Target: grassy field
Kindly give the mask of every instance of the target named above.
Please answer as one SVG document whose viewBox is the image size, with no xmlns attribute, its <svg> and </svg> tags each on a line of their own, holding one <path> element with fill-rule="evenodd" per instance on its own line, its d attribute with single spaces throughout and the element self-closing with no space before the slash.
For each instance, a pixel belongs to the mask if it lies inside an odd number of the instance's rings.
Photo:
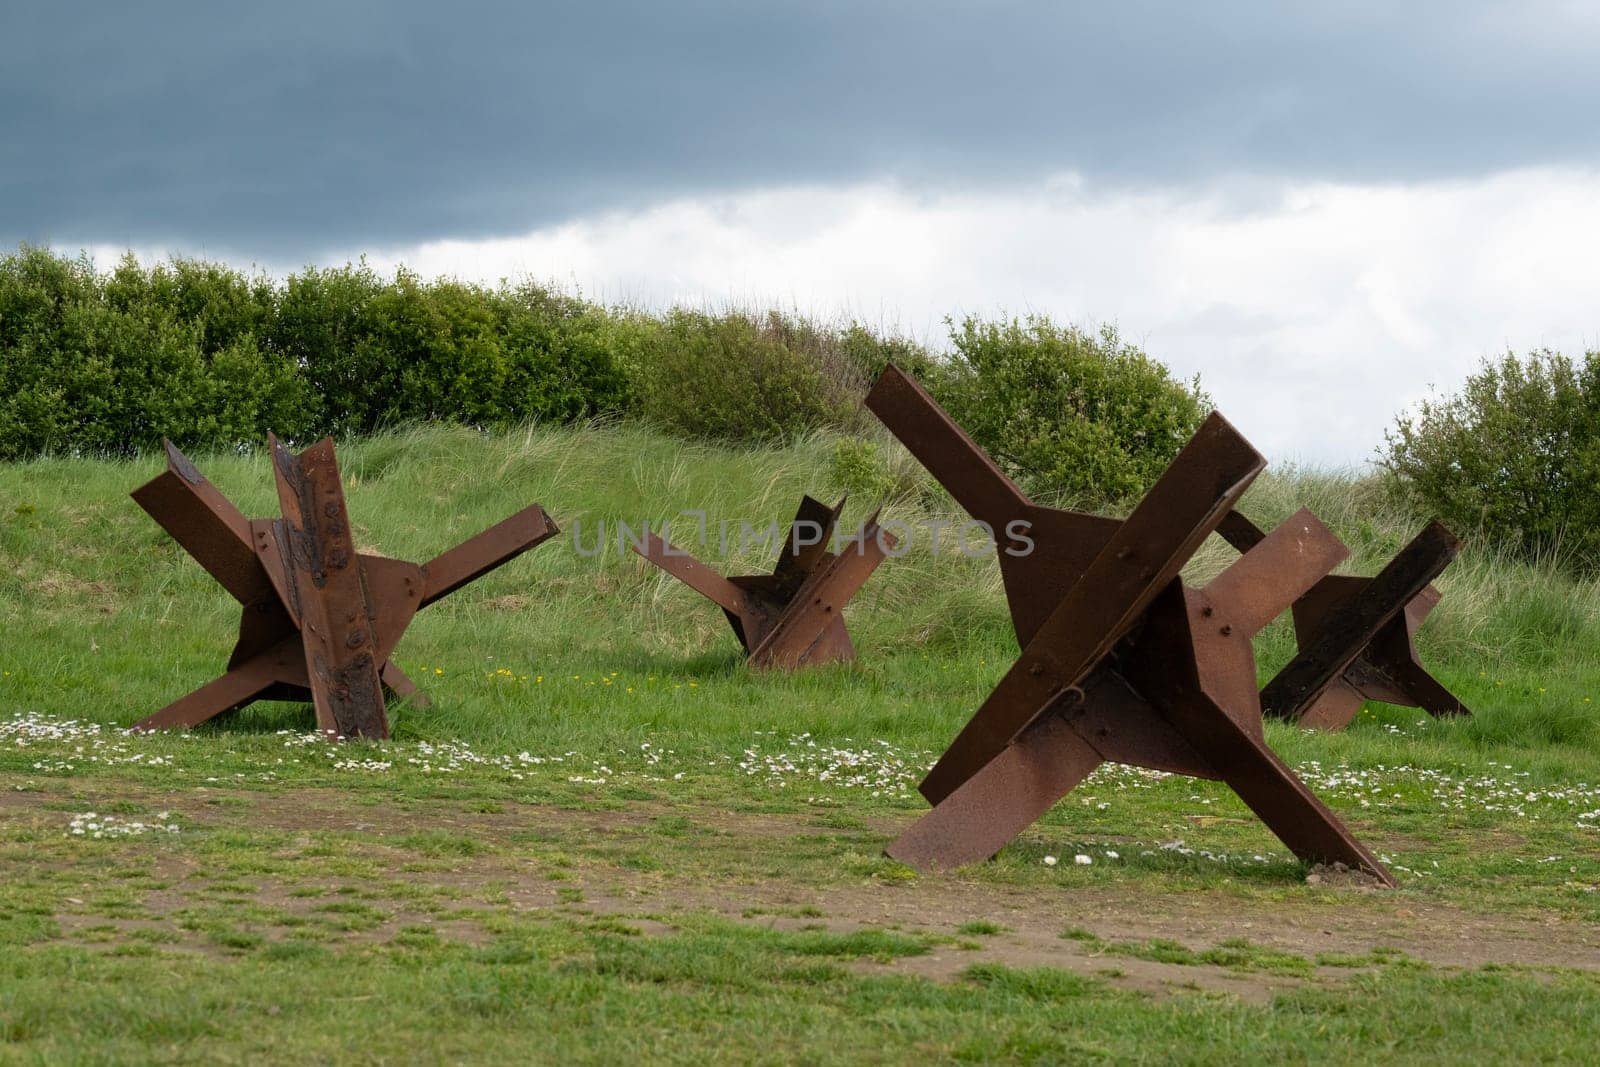
<svg viewBox="0 0 1600 1067">
<path fill-rule="evenodd" d="M 828 438 L 757 453 L 690 447 L 628 427 L 481 436 L 464 431 L 413 431 L 351 444 L 340 452 L 360 545 L 419 562 L 533 500 L 546 504 L 565 534 L 417 617 L 396 657 L 434 704 L 391 708 L 396 741 L 330 746 L 314 740 L 307 708 L 267 703 L 187 735 L 129 737 L 120 730 L 219 671 L 237 623 L 234 604 L 125 495 L 160 465 L 59 459 L 0 467 L 0 1062 L 394 1062 L 420 1059 L 881 1062 L 980 1060 L 1592 1061 L 1600 1020 L 1600 589 L 1560 573 L 1470 550 L 1439 583 L 1446 596 L 1421 641 L 1430 666 L 1478 712 L 1470 721 L 1434 722 L 1414 710 L 1369 706 L 1349 732 L 1328 737 L 1269 725 L 1269 740 L 1392 867 L 1402 886 L 1393 893 L 1305 882 L 1305 871 L 1222 786 L 1107 767 L 989 865 L 925 877 L 881 857 L 882 846 L 925 807 L 913 785 L 1015 655 L 993 562 L 914 550 L 883 565 L 849 611 L 859 662 L 786 676 L 750 676 L 718 610 L 615 546 L 591 559 L 599 521 L 663 521 L 692 506 L 717 521 L 788 521 L 801 493 L 837 494 Z M 1266 476 L 1244 506 L 1262 523 L 1309 503 L 1357 550 L 1349 569 L 1370 574 L 1419 524 L 1389 513 L 1371 486 L 1312 471 Z M 265 459 L 197 456 L 204 471 L 249 514 L 277 510 Z M 889 453 L 890 515 L 913 522 L 945 511 L 905 457 Z M 1259 643 L 1263 679 L 1290 655 L 1292 637 L 1280 622 Z M 713 543 L 704 557 L 742 572 L 766 569 L 769 550 L 722 555 Z M 1217 541 L 1194 564 L 1200 578 L 1232 558 Z M 852 522 L 876 501 L 852 499 Z"/>
</svg>

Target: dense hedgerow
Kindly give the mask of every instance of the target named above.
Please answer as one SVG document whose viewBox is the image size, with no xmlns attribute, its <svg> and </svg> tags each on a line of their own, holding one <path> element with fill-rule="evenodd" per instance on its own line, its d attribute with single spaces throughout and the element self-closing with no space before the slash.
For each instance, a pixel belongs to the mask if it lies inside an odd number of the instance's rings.
<svg viewBox="0 0 1600 1067">
<path fill-rule="evenodd" d="M 214 265 L 180 262 L 144 271 L 129 259 L 102 276 L 84 259 L 68 260 L 34 248 L 0 259 L 0 457 L 17 458 L 52 450 L 125 455 L 169 432 L 192 445 L 223 446 L 260 434 L 271 424 L 293 434 L 304 425 L 307 395 L 292 363 L 260 346 L 260 336 L 270 314 L 270 285 Z"/>
<path fill-rule="evenodd" d="M 88 260 L 25 246 L 0 258 L 0 461 L 54 453 L 123 456 L 151 449 L 165 436 L 187 449 L 216 452 L 259 445 L 269 430 L 294 443 L 331 433 L 346 438 L 405 423 L 455 423 L 493 430 L 531 421 L 569 422 L 606 414 L 639 417 L 677 436 L 733 443 L 783 440 L 820 429 L 834 432 L 833 480 L 871 498 L 926 493 L 930 486 L 861 412 L 866 386 L 890 361 L 918 376 L 959 422 L 1034 496 L 1099 509 L 1138 496 L 1159 474 L 1211 407 L 1207 394 L 1107 328 L 1091 332 L 1044 318 L 949 320 L 946 355 L 936 357 L 913 339 L 854 323 L 830 323 L 781 312 L 671 310 L 659 315 L 600 305 L 532 283 L 491 287 L 422 277 L 403 268 L 386 278 L 363 263 L 303 270 L 281 281 L 212 262 L 178 259 L 143 267 L 131 255 L 101 272 Z M 1600 566 L 1600 351 L 1576 361 L 1550 351 L 1486 362 L 1455 395 L 1432 398 L 1398 420 L 1379 455 L 1388 492 L 1414 516 L 1439 516 L 1458 531 L 1527 558 L 1557 557 L 1592 573 Z"/>
<path fill-rule="evenodd" d="M 633 345 L 633 323 L 583 301 L 530 284 L 492 289 L 446 280 L 427 282 L 403 268 L 387 282 L 365 265 L 306 271 L 289 279 L 281 294 L 271 336 L 273 349 L 297 363 L 312 395 L 318 431 L 350 436 L 405 421 L 450 421 L 495 428 L 531 419 L 569 420 L 626 409 L 631 393 L 622 355 Z"/>
<path fill-rule="evenodd" d="M 212 263 L 181 259 L 144 268 L 130 257 L 103 274 L 86 261 L 26 247 L 0 260 L 0 458 L 19 458 L 48 452 L 124 455 L 150 448 L 166 435 L 185 447 L 218 450 L 261 441 L 269 429 L 290 440 L 363 433 L 398 422 L 449 421 L 496 428 L 535 419 L 570 420 L 629 408 L 632 387 L 625 367 L 655 325 L 529 284 L 488 288 L 444 280 L 427 282 L 404 270 L 386 281 L 364 264 L 305 271 L 280 284 Z"/>
<path fill-rule="evenodd" d="M 1525 557 L 1558 556 L 1590 571 L 1600 568 L 1600 352 L 1590 352 L 1580 362 L 1550 351 L 1537 351 L 1522 359 L 1510 353 L 1498 361 L 1485 361 L 1456 394 L 1424 401 L 1414 414 L 1402 415 L 1387 435 L 1381 461 L 1393 490 L 1415 509 L 1435 514 L 1461 533 L 1476 534 Z"/>
<path fill-rule="evenodd" d="M 648 356 L 636 368 L 641 415 L 665 429 L 684 436 L 733 442 L 775 440 L 813 429 L 844 424 L 863 387 L 858 374 L 827 332 L 775 312 L 763 315 L 735 311 L 721 314 L 675 309 L 667 314 Z"/>
<path fill-rule="evenodd" d="M 1206 397 L 1109 330 L 1093 334 L 1045 320 L 951 323 L 949 360 L 937 359 L 915 340 L 855 323 L 831 323 L 779 312 L 673 310 L 657 315 L 598 305 L 530 283 L 492 287 L 423 278 L 403 268 L 386 278 L 363 263 L 307 269 L 280 282 L 215 263 L 179 259 L 143 268 L 130 255 L 109 271 L 38 248 L 23 247 L 0 262 L 0 460 L 57 452 L 123 456 L 151 448 L 165 435 L 187 449 L 218 451 L 259 443 L 269 430 L 297 443 L 325 434 L 348 437 L 403 423 L 450 422 L 491 429 L 534 420 L 571 421 L 609 413 L 636 416 L 679 436 L 725 442 L 777 441 L 819 429 L 854 433 L 872 424 L 860 408 L 866 387 L 890 361 L 919 376 L 975 437 L 1036 495 L 1100 505 L 1137 494 L 1153 479 L 1205 413 Z M 846 438 L 839 462 L 864 489 L 904 483 L 900 474 L 884 473 L 873 440 Z"/>
</svg>

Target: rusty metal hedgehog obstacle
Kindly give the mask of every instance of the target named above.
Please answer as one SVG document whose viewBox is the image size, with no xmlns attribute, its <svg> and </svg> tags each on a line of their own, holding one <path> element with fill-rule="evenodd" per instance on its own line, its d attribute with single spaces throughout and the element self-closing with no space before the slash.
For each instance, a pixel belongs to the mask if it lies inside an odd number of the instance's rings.
<svg viewBox="0 0 1600 1067">
<path fill-rule="evenodd" d="M 805 495 L 771 574 L 726 577 L 647 528 L 640 541 L 629 543 L 634 552 L 722 607 L 753 668 L 787 669 L 855 659 L 855 652 L 843 619 L 842 610 L 896 544 L 898 539 L 878 525 L 878 512 L 869 517 L 857 535 L 833 552 L 829 549 L 845 500 L 830 508 Z"/>
<path fill-rule="evenodd" d="M 390 734 L 384 693 L 422 700 L 417 688 L 389 658 L 414 614 L 558 533 L 558 529 L 540 505 L 532 505 L 422 565 L 356 551 L 333 444 L 326 438 L 297 456 L 269 437 L 282 518 L 249 520 L 169 442 L 165 442 L 167 470 L 133 492 L 133 499 L 242 605 L 238 639 L 224 674 L 133 726 L 137 730 L 192 726 L 261 699 L 311 701 L 319 730 L 327 736 L 385 738 Z"/>
<path fill-rule="evenodd" d="M 1373 578 L 1329 574 L 1291 605 L 1299 653 L 1262 690 L 1263 713 L 1308 728 L 1340 730 L 1351 722 L 1366 700 L 1422 708 L 1436 717 L 1470 715 L 1468 707 L 1423 667 L 1414 641 L 1417 630 L 1442 597 L 1432 583 L 1459 552 L 1460 541 L 1440 523 L 1434 521 L 1412 540 Z M 1242 553 L 1248 551 L 1267 536 L 1236 510 L 1219 525 L 1217 532 Z"/>
<path fill-rule="evenodd" d="M 1251 637 L 1347 558 L 1348 549 L 1307 510 L 1271 531 L 1203 589 L 1186 586 L 1179 573 L 1196 549 L 1227 517 L 1266 462 L 1220 414 L 1211 415 L 1125 521 L 1041 507 L 1027 497 L 916 382 L 891 365 L 868 394 L 867 405 L 969 513 L 994 531 L 1007 598 L 1022 650 L 1016 661 L 919 786 L 934 807 L 889 846 L 888 855 L 921 869 L 949 868 L 990 858 L 1104 762 L 1118 762 L 1225 782 L 1300 859 L 1361 869 L 1392 886 L 1392 876 L 1265 743 Z M 1027 546 L 1013 533 L 1017 521 L 1025 522 Z"/>
</svg>

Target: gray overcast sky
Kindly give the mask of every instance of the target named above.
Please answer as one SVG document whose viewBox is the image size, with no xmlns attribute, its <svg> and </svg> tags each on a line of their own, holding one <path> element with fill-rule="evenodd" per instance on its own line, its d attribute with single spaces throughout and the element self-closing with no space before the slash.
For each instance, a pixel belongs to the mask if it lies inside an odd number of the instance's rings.
<svg viewBox="0 0 1600 1067">
<path fill-rule="evenodd" d="M 1383 182 L 1477 175 L 1520 165 L 1596 163 L 1600 17 L 1576 4 L 1383 3 L 1379 4 L 940 2 L 440 3 L 9 3 L 0 14 L 0 240 L 204 245 L 293 260 L 327 247 L 522 232 L 573 215 L 703 192 L 731 192 L 770 184 L 892 178 L 938 188 L 1022 182 L 1071 170 L 1099 186 L 1188 185 L 1237 174 Z"/>
<path fill-rule="evenodd" d="M 8 3 L 0 8 L 0 245 L 29 241 L 96 256 L 197 254 L 282 272 L 352 258 L 487 281 L 524 275 L 578 287 L 595 298 L 647 304 L 777 303 L 901 327 L 937 344 L 945 313 L 1045 312 L 1063 322 L 1113 322 L 1182 374 L 1198 373 L 1223 410 L 1270 456 L 1347 464 L 1368 459 L 1397 412 L 1505 349 L 1598 347 L 1594 296 L 1600 285 L 1600 3 L 1051 3 L 1021 0 L 887 2 L 253 3 Z"/>
</svg>

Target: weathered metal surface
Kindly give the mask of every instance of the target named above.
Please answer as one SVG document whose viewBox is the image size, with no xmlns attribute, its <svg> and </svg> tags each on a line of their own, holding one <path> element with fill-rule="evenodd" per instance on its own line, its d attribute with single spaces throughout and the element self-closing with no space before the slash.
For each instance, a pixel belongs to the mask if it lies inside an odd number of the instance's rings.
<svg viewBox="0 0 1600 1067">
<path fill-rule="evenodd" d="M 835 623 L 842 619 L 843 609 L 898 541 L 878 525 L 876 512 L 865 523 L 861 533 L 834 554 L 812 545 L 805 555 L 796 554 L 794 566 L 809 566 L 809 572 L 763 639 L 750 653 L 749 662 L 752 667 L 791 669 L 836 658 L 836 650 L 826 639 L 836 631 Z"/>
<path fill-rule="evenodd" d="M 743 616 L 749 612 L 754 594 L 744 589 L 709 566 L 701 562 L 686 551 L 671 544 L 653 531 L 646 531 L 642 538 L 642 544 L 633 549 L 655 565 L 727 611 Z"/>
<path fill-rule="evenodd" d="M 282 519 L 250 521 L 228 502 L 170 442 L 166 443 L 168 470 L 132 493 L 136 501 L 243 605 L 239 634 L 225 674 L 134 725 L 135 730 L 193 726 L 259 699 L 311 701 L 320 731 L 331 737 L 387 737 L 386 692 L 423 703 L 426 699 L 389 657 L 416 611 L 552 536 L 557 529 L 537 504 L 435 559 L 428 567 L 356 551 L 332 442 L 326 439 L 295 457 L 274 438 L 270 440 Z"/>
<path fill-rule="evenodd" d="M 1301 596 L 1350 555 L 1345 545 L 1307 509 L 1303 509 L 1278 526 L 1192 597 L 1202 600 L 1208 614 L 1226 614 L 1226 621 L 1192 630 L 1195 660 L 1212 680 L 1216 700 L 1240 728 L 1259 738 L 1263 736 L 1251 639 L 1283 611 L 1285 604 Z"/>
<path fill-rule="evenodd" d="M 309 694 L 303 650 L 298 640 L 291 638 L 232 667 L 224 674 L 136 724 L 133 729 L 139 731 L 166 728 L 191 727 L 227 711 L 234 710 L 260 699 L 278 685 L 298 683 Z"/>
<path fill-rule="evenodd" d="M 920 383 L 890 364 L 875 382 L 864 403 L 972 517 L 991 524 L 998 532 L 1012 519 L 1023 518 L 1034 504 L 955 421 L 949 417 Z"/>
<path fill-rule="evenodd" d="M 374 609 L 368 601 L 354 547 L 340 476 L 331 440 L 321 442 L 295 457 L 274 437 L 269 437 L 285 533 L 290 547 L 288 563 L 294 585 L 309 681 L 319 729 L 334 737 L 388 737 L 389 731 L 370 619 Z"/>
<path fill-rule="evenodd" d="M 1393 886 L 1392 876 L 1266 744 L 1260 735 L 1260 708 L 1254 688 L 1254 658 L 1249 649 L 1250 639 L 1237 625 L 1229 635 L 1221 632 L 1233 623 L 1223 607 L 1175 582 L 1151 614 L 1140 661 L 1129 665 L 1135 687 L 1194 748 L 1253 812 L 1297 855 L 1308 862 L 1337 863 L 1364 870 Z M 1232 640 L 1237 654 L 1230 661 L 1216 654 L 1172 655 L 1172 648 L 1194 642 L 1198 633 L 1205 632 Z"/>
<path fill-rule="evenodd" d="M 425 709 L 431 706 L 431 699 L 396 665 L 391 661 L 386 661 L 381 670 L 381 680 L 384 687 L 398 697 L 409 702 L 416 707 Z"/>
<path fill-rule="evenodd" d="M 1105 761 L 1060 715 L 1046 715 L 1022 732 L 1021 736 L 892 842 L 885 852 L 892 858 L 922 870 L 945 870 L 989 859 L 1046 812 Z"/>
<path fill-rule="evenodd" d="M 936 804 L 1002 750 L 1056 695 L 1080 682 L 1134 624 L 1265 466 L 1265 460 L 1217 413 L 1212 414 L 1024 646 L 1021 656 L 921 784 L 921 792 Z"/>
<path fill-rule="evenodd" d="M 891 365 L 884 371 L 867 396 L 865 404 L 952 495 L 974 520 L 986 524 L 995 539 L 1004 587 L 1019 642 L 1025 645 L 1118 528 L 1119 521 L 1085 513 L 1035 505 L 916 381 Z M 1049 543 L 1048 554 L 1029 549 L 1029 541 Z M 1012 536 L 1019 528 L 1028 541 Z"/>
<path fill-rule="evenodd" d="M 1265 462 L 1219 414 L 1210 417 L 1125 522 L 1081 516 L 1034 506 L 916 384 L 891 368 L 873 389 L 867 404 L 935 474 L 974 517 L 1002 526 L 1013 517 L 1030 522 L 1029 585 L 1007 586 L 1008 600 L 1023 647 L 1018 659 L 921 785 L 934 807 L 887 849 L 890 855 L 926 870 L 956 866 L 991 856 L 1107 759 L 1227 782 L 1284 842 L 1306 862 L 1344 862 L 1390 882 L 1390 875 L 1264 744 L 1252 646 L 1253 635 L 1324 577 L 1348 551 L 1307 511 L 1257 541 L 1235 564 L 1200 591 L 1184 587 L 1179 572 L 1202 541 L 1222 524 Z M 998 539 L 1002 570 L 1010 564 Z"/>
<path fill-rule="evenodd" d="M 782 602 L 789 602 L 814 572 L 827 563 L 826 557 L 846 501 L 843 497 L 831 508 L 808 496 L 804 496 L 788 536 L 781 547 L 768 587 L 772 599 Z"/>
<path fill-rule="evenodd" d="M 535 503 L 436 557 L 423 566 L 427 583 L 418 607 L 426 607 L 489 572 L 507 563 L 559 533 L 559 529 L 541 505 Z"/>
<path fill-rule="evenodd" d="M 132 493 L 134 500 L 241 604 L 247 604 L 270 594 L 260 568 L 256 565 L 249 521 L 169 442 L 164 442 L 169 469 Z"/>
<path fill-rule="evenodd" d="M 1330 571 L 1348 558 L 1350 550 L 1308 509 L 1303 508 L 1271 531 L 1256 539 L 1251 550 L 1208 583 L 1206 594 L 1229 605 L 1237 623 L 1253 634 L 1258 633 L 1281 613 L 1285 589 L 1297 589 L 1305 593 L 1316 588 Z M 1295 603 L 1303 602 L 1303 594 Z"/>
<path fill-rule="evenodd" d="M 843 609 L 897 542 L 893 535 L 878 526 L 876 512 L 866 521 L 860 534 L 834 552 L 828 550 L 845 500 L 830 508 L 805 495 L 781 549 L 772 574 L 726 577 L 648 529 L 640 540 L 629 542 L 633 551 L 722 607 L 753 668 L 791 670 L 804 666 L 853 660 L 855 653 L 843 620 Z"/>
<path fill-rule="evenodd" d="M 1374 577 L 1328 576 L 1304 594 L 1292 607 L 1299 652 L 1262 690 L 1263 713 L 1309 727 L 1338 730 L 1350 723 L 1366 699 L 1422 708 L 1437 716 L 1470 714 L 1467 708 L 1422 666 L 1414 641 L 1417 627 L 1439 601 L 1438 591 L 1430 584 L 1455 557 L 1461 542 L 1438 522 L 1430 524 Z M 1229 540 L 1237 546 L 1248 542 L 1247 519 L 1234 518 Z"/>
<path fill-rule="evenodd" d="M 1164 721 L 1152 705 L 1131 689 L 1128 681 L 1109 661 L 1096 669 L 1082 685 L 1083 698 L 1057 701 L 1050 713 L 1065 720 L 1104 760 L 1205 779 L 1214 779 L 1218 776 L 1205 759 Z M 1126 644 L 1120 653 L 1127 656 L 1134 646 Z"/>
</svg>

